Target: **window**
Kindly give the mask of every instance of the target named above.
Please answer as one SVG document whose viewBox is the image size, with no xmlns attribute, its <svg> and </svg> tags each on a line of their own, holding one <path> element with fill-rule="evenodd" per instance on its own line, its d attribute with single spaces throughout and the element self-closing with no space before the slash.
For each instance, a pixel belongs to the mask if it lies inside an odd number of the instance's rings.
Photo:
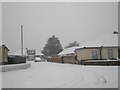
<svg viewBox="0 0 120 90">
<path fill-rule="evenodd" d="M 97 51 L 93 51 L 92 54 L 92 59 L 98 59 L 98 55 Z"/>
<path fill-rule="evenodd" d="M 108 59 L 112 59 L 113 57 L 113 50 L 114 49 L 110 48 L 108 50 Z"/>
</svg>

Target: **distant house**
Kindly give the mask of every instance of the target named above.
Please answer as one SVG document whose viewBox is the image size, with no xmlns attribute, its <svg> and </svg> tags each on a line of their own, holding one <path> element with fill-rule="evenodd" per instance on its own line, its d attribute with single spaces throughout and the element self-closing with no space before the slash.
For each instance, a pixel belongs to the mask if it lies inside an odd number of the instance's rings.
<svg viewBox="0 0 120 90">
<path fill-rule="evenodd" d="M 27 49 L 27 59 L 30 60 L 34 60 L 35 58 L 36 52 L 37 51 L 33 49 L 29 49 L 28 51 Z"/>
<path fill-rule="evenodd" d="M 40 52 L 37 52 L 36 50 L 36 56 L 44 56 L 44 54 Z"/>
<path fill-rule="evenodd" d="M 118 46 L 103 46 L 99 47 L 85 47 L 74 50 L 76 51 L 77 58 L 81 60 L 90 60 L 105 59 L 117 59 L 118 57 Z"/>
<path fill-rule="evenodd" d="M 9 49 L 4 45 L 0 46 L 0 64 L 4 64 L 8 63 L 8 53 Z"/>
<path fill-rule="evenodd" d="M 35 57 L 40 57 L 41 59 L 45 57 L 45 55 L 43 53 L 36 51 L 36 53 Z"/>
</svg>

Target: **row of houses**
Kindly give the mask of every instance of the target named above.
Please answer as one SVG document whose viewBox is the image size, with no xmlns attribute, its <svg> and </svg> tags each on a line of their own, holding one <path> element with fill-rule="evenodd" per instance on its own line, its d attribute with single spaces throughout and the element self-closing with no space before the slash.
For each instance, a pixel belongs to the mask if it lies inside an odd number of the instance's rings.
<svg viewBox="0 0 120 90">
<path fill-rule="evenodd" d="M 65 49 L 56 56 L 57 57 L 61 58 L 62 56 L 63 62 L 68 63 L 76 63 L 76 60 L 86 61 L 90 60 L 88 61 L 94 60 L 95 62 L 95 60 L 99 61 L 108 60 L 106 61 L 111 60 L 109 61 L 115 60 L 117 61 L 119 57 L 120 60 L 120 47 L 118 45 L 118 37 L 114 35 L 115 36 L 108 35 L 104 35 L 106 36 L 102 35 L 104 36 L 98 37 L 98 38 L 93 40 L 87 41 L 83 43 L 79 46 L 77 47 L 73 47 Z M 48 57 L 48 61 L 50 61 L 53 59 L 49 59 Z"/>
<path fill-rule="evenodd" d="M 118 57 L 120 60 L 120 47 L 118 46 L 118 42 L 116 38 L 114 38 L 114 40 L 112 40 L 113 38 L 110 36 L 108 37 L 107 35 L 107 40 L 104 36 L 102 40 L 99 40 L 95 41 L 97 40 L 93 41 L 96 43 L 94 43 L 89 42 L 83 45 L 77 46 L 78 47 L 73 47 L 65 49 L 57 55 L 56 55 L 52 57 L 48 57 L 48 61 L 52 62 L 71 63 L 76 63 L 76 60 L 118 60 Z M 8 62 L 7 59 L 9 50 L 5 45 L 1 45 L 3 46 L 0 46 L 0 64 L 4 63 L 3 64 Z M 34 60 L 36 56 L 39 57 L 42 55 L 38 55 L 34 49 L 26 49 L 26 55 L 28 60 Z M 113 43 L 113 41 L 117 42 L 115 43 Z M 107 43 L 107 45 L 105 44 L 103 43 Z M 98 46 L 101 45 L 103 46 Z M 91 45 L 89 44 L 91 43 Z M 97 46 L 96 44 L 97 42 Z M 109 41 L 110 40 L 112 41 Z M 110 42 L 107 42 L 108 41 Z"/>
<path fill-rule="evenodd" d="M 9 51 L 10 51 L 6 45 L 1 45 L 0 48 L 0 65 L 11 64 L 17 64 L 22 63 L 26 63 L 26 58 L 23 56 L 18 55 L 20 56 L 17 55 L 9 55 Z"/>
<path fill-rule="evenodd" d="M 74 47 L 68 48 L 62 51 L 62 52 L 57 55 L 53 57 L 48 57 L 48 61 L 62 63 L 62 62 L 67 63 L 71 63 L 75 64 L 76 62 L 76 60 L 118 60 L 116 59 L 120 58 L 120 47 L 116 46 L 102 46 L 100 47 Z M 3 46 L 0 46 L 0 64 L 5 64 L 8 62 L 7 58 L 8 60 L 8 54 L 9 50 L 5 45 L 1 45 Z M 36 55 L 36 54 L 35 50 L 29 50 L 27 51 L 28 57 L 26 57 L 30 60 L 34 59 L 35 56 L 39 57 L 41 56 Z M 62 60 L 63 58 L 63 62 Z"/>
<path fill-rule="evenodd" d="M 119 57 L 120 59 L 120 50 L 118 46 L 102 46 L 100 47 L 73 47 L 65 49 L 60 53 L 57 55 L 53 57 L 49 57 L 48 60 L 48 62 L 52 62 L 63 63 L 68 63 L 72 64 L 70 63 L 74 64 L 79 63 L 76 61 L 91 61 L 92 59 L 92 62 L 96 60 L 99 61 L 104 61 L 104 63 L 106 59 L 107 61 L 110 60 L 110 61 L 115 60 L 113 61 L 118 60 Z"/>
<path fill-rule="evenodd" d="M 56 56 L 52 57 L 48 57 L 48 61 L 52 62 L 56 62 L 60 63 L 64 62 L 65 63 L 71 63 L 75 64 L 76 62 L 76 60 L 118 60 L 116 59 L 120 58 L 120 48 L 117 46 L 103 46 L 99 47 L 76 47 L 68 48 L 64 50 Z M 8 63 L 8 54 L 9 50 L 5 45 L 1 45 L 3 46 L 0 46 L 0 64 L 4 64 Z M 28 53 L 28 57 L 26 57 L 30 60 L 34 59 L 35 55 L 36 57 L 35 52 L 35 50 L 28 50 L 27 53 Z M 37 56 L 39 57 L 38 54 Z M 62 60 L 63 58 L 63 62 Z"/>
</svg>

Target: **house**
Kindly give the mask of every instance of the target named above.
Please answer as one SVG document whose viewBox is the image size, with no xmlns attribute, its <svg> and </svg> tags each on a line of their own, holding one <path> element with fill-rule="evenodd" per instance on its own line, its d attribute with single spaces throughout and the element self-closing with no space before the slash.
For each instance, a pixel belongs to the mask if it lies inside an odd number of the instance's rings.
<svg viewBox="0 0 120 90">
<path fill-rule="evenodd" d="M 27 52 L 27 59 L 30 60 L 34 60 L 35 59 L 36 51 L 37 50 L 32 49 L 28 49 Z"/>
<path fill-rule="evenodd" d="M 61 58 L 62 56 L 63 62 L 63 63 L 67 63 L 74 64 L 76 63 L 75 55 L 76 57 L 75 51 L 77 48 L 81 48 L 79 46 L 75 46 L 75 47 L 68 48 L 63 50 L 63 51 L 58 54 Z"/>
<path fill-rule="evenodd" d="M 36 51 L 35 57 L 40 57 L 41 59 L 45 59 L 45 55 L 43 53 Z"/>
<path fill-rule="evenodd" d="M 103 59 L 105 60 L 108 59 L 106 60 L 111 59 L 117 59 L 118 57 L 118 46 L 102 46 L 100 47 L 85 47 L 77 49 L 75 51 L 78 59 L 83 60 L 92 60 Z"/>
<path fill-rule="evenodd" d="M 91 60 L 96 59 L 117 59 L 118 57 L 118 52 L 120 52 L 118 44 L 118 36 L 110 34 L 104 34 L 106 35 L 101 35 L 100 37 L 87 41 L 85 41 L 85 42 L 81 44 L 79 49 L 76 49 L 76 54 L 78 59 L 83 60 L 88 60 L 93 59 Z"/>
<path fill-rule="evenodd" d="M 75 64 L 76 63 L 75 56 L 75 51 L 74 53 L 75 49 L 79 48 L 77 47 L 79 46 L 75 47 L 67 48 L 62 51 L 57 55 L 55 55 L 48 57 L 47 61 L 50 62 L 62 63 L 66 63 Z"/>
<path fill-rule="evenodd" d="M 63 50 L 63 51 L 58 54 L 58 55 L 62 56 L 66 56 L 75 55 L 75 51 L 74 53 L 75 49 L 80 48 L 79 46 L 75 46 L 73 47 L 67 48 Z"/>
<path fill-rule="evenodd" d="M 0 46 L 0 64 L 7 64 L 8 62 L 8 54 L 9 50 L 5 45 L 1 45 L 3 46 Z"/>
</svg>

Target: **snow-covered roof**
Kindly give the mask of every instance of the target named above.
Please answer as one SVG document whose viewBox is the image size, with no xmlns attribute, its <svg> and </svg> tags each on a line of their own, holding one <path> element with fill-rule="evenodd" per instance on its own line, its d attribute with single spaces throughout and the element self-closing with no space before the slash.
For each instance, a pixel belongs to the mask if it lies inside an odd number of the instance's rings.
<svg viewBox="0 0 120 90">
<path fill-rule="evenodd" d="M 74 50 L 81 47 L 77 46 L 75 47 L 73 47 L 65 49 L 57 55 L 63 55 L 75 53 L 74 51 L 76 51 Z"/>
<path fill-rule="evenodd" d="M 4 47 L 5 48 L 9 51 L 10 51 L 6 45 L 4 44 L 3 43 L 0 47 Z"/>
<path fill-rule="evenodd" d="M 44 54 L 40 52 L 39 55 L 44 55 Z"/>
<path fill-rule="evenodd" d="M 36 55 L 44 55 L 40 50 L 36 50 Z"/>
<path fill-rule="evenodd" d="M 45 55 L 42 53 L 37 51 L 36 54 L 37 55 Z"/>
</svg>

